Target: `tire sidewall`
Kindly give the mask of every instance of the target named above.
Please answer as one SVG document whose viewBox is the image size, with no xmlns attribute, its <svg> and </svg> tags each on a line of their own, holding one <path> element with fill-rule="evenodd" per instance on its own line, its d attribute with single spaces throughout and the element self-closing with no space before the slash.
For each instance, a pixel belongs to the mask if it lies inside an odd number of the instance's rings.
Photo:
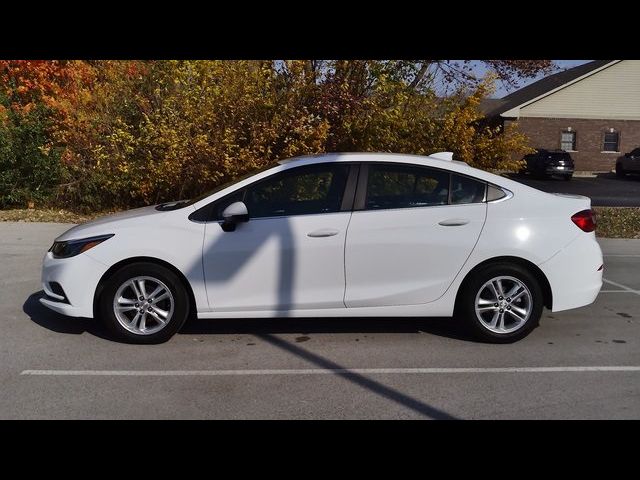
<svg viewBox="0 0 640 480">
<path fill-rule="evenodd" d="M 457 311 L 463 316 L 472 334 L 480 340 L 493 343 L 510 343 L 525 337 L 538 325 L 543 308 L 543 293 L 538 281 L 528 270 L 518 265 L 506 263 L 489 265 L 472 274 L 465 286 L 459 299 Z M 482 325 L 476 314 L 475 307 L 476 296 L 481 287 L 489 280 L 499 276 L 513 276 L 525 284 L 532 296 L 532 310 L 529 318 L 523 326 L 514 332 L 503 334 L 492 332 Z"/>
<path fill-rule="evenodd" d="M 153 263 L 137 262 L 123 267 L 115 272 L 106 282 L 99 299 L 99 310 L 100 318 L 108 329 L 119 339 L 128 343 L 147 344 L 154 344 L 166 342 L 181 328 L 189 314 L 189 297 L 182 282 L 177 275 L 165 267 Z M 150 335 L 137 335 L 125 329 L 118 321 L 113 310 L 113 302 L 116 291 L 124 282 L 137 276 L 148 276 L 156 278 L 161 281 L 170 289 L 174 299 L 174 312 L 167 326 L 158 332 Z"/>
</svg>

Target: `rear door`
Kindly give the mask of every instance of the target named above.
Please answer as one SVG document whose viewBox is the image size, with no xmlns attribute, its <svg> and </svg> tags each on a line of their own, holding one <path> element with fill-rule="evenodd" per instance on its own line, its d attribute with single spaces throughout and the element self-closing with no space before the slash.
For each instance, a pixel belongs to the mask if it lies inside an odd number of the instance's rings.
<svg viewBox="0 0 640 480">
<path fill-rule="evenodd" d="M 450 173 L 444 170 L 399 163 L 364 163 L 361 168 L 356 202 L 347 233 L 345 252 L 346 293 L 345 300 L 346 307 L 361 307 L 420 304 L 431 302 L 442 296 L 464 264 L 475 246 L 485 221 L 487 208 L 484 202 L 486 184 L 468 177 Z"/>
</svg>

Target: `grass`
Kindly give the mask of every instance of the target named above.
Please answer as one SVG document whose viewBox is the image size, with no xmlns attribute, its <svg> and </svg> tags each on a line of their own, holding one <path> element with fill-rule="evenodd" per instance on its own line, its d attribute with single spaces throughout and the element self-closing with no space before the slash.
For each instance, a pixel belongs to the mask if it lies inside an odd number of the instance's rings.
<svg viewBox="0 0 640 480">
<path fill-rule="evenodd" d="M 640 239 L 640 208 L 632 207 L 594 207 L 597 214 L 597 236 L 612 238 L 631 238 Z M 114 212 L 101 212 L 93 214 L 78 214 L 67 210 L 49 209 L 13 209 L 11 210 L 0 210 L 0 221 L 37 222 L 82 223 L 97 217 Z"/>
<path fill-rule="evenodd" d="M 597 236 L 611 238 L 629 238 L 640 239 L 640 208 L 636 207 L 595 207 L 597 226 L 596 230 Z"/>
<path fill-rule="evenodd" d="M 0 210 L 0 221 L 25 222 L 46 222 L 69 223 L 82 223 L 105 214 L 106 213 L 86 214 L 79 214 L 67 210 L 55 209 L 39 209 L 18 209 Z"/>
</svg>

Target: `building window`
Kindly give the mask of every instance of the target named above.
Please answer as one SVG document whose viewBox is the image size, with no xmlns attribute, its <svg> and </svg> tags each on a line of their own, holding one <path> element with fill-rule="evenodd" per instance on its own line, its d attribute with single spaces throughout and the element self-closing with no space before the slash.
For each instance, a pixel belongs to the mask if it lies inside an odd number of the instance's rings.
<svg viewBox="0 0 640 480">
<path fill-rule="evenodd" d="M 565 151 L 576 151 L 576 131 L 563 131 L 561 134 L 561 149 Z"/>
<path fill-rule="evenodd" d="M 605 132 L 604 137 L 604 143 L 603 152 L 618 152 L 619 142 L 619 133 L 611 128 L 610 130 Z"/>
</svg>

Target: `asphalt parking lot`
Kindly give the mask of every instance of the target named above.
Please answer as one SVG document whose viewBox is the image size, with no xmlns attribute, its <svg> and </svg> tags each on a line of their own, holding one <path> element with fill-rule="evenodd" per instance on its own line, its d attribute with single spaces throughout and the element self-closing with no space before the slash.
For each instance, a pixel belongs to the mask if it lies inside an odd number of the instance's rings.
<svg viewBox="0 0 640 480">
<path fill-rule="evenodd" d="M 634 207 L 640 207 L 640 175 L 628 175 L 624 178 L 618 178 L 612 173 L 601 173 L 594 177 L 574 176 L 571 181 L 565 181 L 559 178 L 538 179 L 529 175 L 509 174 L 509 178 L 547 192 L 567 193 L 587 196 L 591 198 L 593 206 Z"/>
<path fill-rule="evenodd" d="M 450 319 L 324 319 L 204 320 L 189 323 L 168 343 L 151 347 L 116 343 L 94 320 L 66 318 L 42 307 L 37 301 L 41 257 L 54 238 L 70 226 L 58 224 L 0 223 L 0 419 L 343 419 L 640 419 L 640 240 L 603 240 L 606 282 L 596 302 L 589 307 L 558 313 L 545 312 L 540 327 L 525 339 L 512 345 L 486 345 L 469 339 Z"/>
</svg>

